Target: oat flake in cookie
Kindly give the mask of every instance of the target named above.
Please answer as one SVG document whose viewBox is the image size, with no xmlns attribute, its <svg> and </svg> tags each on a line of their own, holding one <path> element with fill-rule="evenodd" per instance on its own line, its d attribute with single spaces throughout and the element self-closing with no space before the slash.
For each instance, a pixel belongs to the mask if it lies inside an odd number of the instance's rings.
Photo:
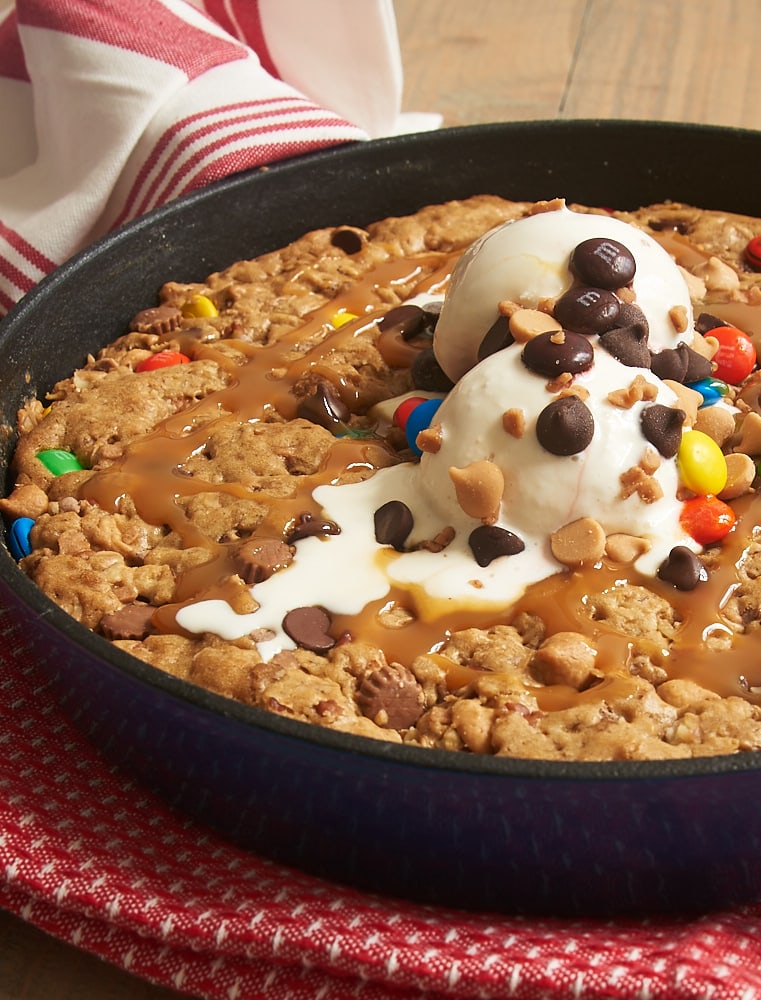
<svg viewBox="0 0 761 1000">
<path fill-rule="evenodd" d="M 516 203 L 485 195 L 373 224 L 317 231 L 257 260 L 240 262 L 198 284 L 168 283 L 118 340 L 20 413 L 13 493 L 0 501 L 22 570 L 70 615 L 137 657 L 202 687 L 292 718 L 376 738 L 468 752 L 554 759 L 657 759 L 733 753 L 761 746 L 761 663 L 756 655 L 761 604 L 757 461 L 761 458 L 761 379 L 754 358 L 761 331 L 761 277 L 744 251 L 761 233 L 761 221 L 671 203 L 623 213 L 553 202 Z"/>
</svg>

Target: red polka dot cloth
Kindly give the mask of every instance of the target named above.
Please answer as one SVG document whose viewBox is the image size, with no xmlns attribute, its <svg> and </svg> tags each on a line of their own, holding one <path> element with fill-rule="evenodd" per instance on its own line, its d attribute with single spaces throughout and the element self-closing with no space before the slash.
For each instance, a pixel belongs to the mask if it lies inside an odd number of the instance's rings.
<svg viewBox="0 0 761 1000">
<path fill-rule="evenodd" d="M 146 979 L 190 995 L 218 1000 L 329 1000 L 411 998 L 593 998 L 751 1000 L 761 996 L 761 906 L 682 920 L 622 921 L 535 919 L 457 912 L 364 894 L 275 864 L 230 845 L 205 829 L 195 826 L 107 764 L 63 716 L 30 660 L 27 637 L 6 608 L 0 610 L 0 905 L 51 934 Z"/>
</svg>

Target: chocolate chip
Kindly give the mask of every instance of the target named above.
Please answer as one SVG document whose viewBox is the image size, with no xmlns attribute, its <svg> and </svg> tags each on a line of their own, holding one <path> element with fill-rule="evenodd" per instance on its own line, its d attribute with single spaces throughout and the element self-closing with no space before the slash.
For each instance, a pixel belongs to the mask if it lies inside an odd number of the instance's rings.
<svg viewBox="0 0 761 1000">
<path fill-rule="evenodd" d="M 365 234 L 360 230 L 349 227 L 339 227 L 332 232 L 330 241 L 332 245 L 342 250 L 348 255 L 352 255 L 357 253 L 361 250 L 365 240 Z"/>
<path fill-rule="evenodd" d="M 502 528 L 496 525 L 480 525 L 471 532 L 467 541 L 478 565 L 485 568 L 494 560 L 502 556 L 514 555 L 524 550 L 525 546 L 523 540 L 507 529 Z"/>
<path fill-rule="evenodd" d="M 675 349 L 665 348 L 658 352 L 651 352 L 651 369 L 656 376 L 662 380 L 666 379 L 677 382 L 682 383 L 687 369 L 687 357 Z"/>
<path fill-rule="evenodd" d="M 421 307 L 413 304 L 404 304 L 391 309 L 382 317 L 378 324 L 378 331 L 383 332 L 396 332 L 405 340 L 410 340 L 423 330 L 425 322 L 425 315 Z"/>
<path fill-rule="evenodd" d="M 703 312 L 698 315 L 695 325 L 698 332 L 704 335 L 713 329 L 723 326 L 730 325 L 718 317 L 706 312 Z"/>
<path fill-rule="evenodd" d="M 418 353 L 414 360 L 410 371 L 414 387 L 425 391 L 438 392 L 448 392 L 454 384 L 444 372 L 434 354 L 433 348 L 427 347 Z"/>
<path fill-rule="evenodd" d="M 282 623 L 283 631 L 300 647 L 318 653 L 325 653 L 335 645 L 336 640 L 328 633 L 331 623 L 331 619 L 329 615 L 323 608 L 315 606 L 304 606 L 289 611 L 285 616 Z"/>
<path fill-rule="evenodd" d="M 522 361 L 530 371 L 552 378 L 564 373 L 577 374 L 591 368 L 594 360 L 594 351 L 588 339 L 579 333 L 564 330 L 539 334 L 526 343 L 521 354 Z"/>
<path fill-rule="evenodd" d="M 514 339 L 509 327 L 509 317 L 500 315 L 489 329 L 478 347 L 477 355 L 479 362 L 514 343 Z"/>
<path fill-rule="evenodd" d="M 389 500 L 374 512 L 374 528 L 376 541 L 382 545 L 390 545 L 398 551 L 403 551 L 404 544 L 412 529 L 414 521 L 412 513 L 406 504 L 398 500 Z"/>
<path fill-rule="evenodd" d="M 685 384 L 709 377 L 712 373 L 712 366 L 710 361 L 684 343 L 680 343 L 676 348 L 666 348 L 651 355 L 651 369 L 660 379 L 667 379 Z"/>
<path fill-rule="evenodd" d="M 621 307 L 620 300 L 611 292 L 604 289 L 582 286 L 573 286 L 556 301 L 553 311 L 554 318 L 565 328 L 584 334 L 600 334 L 617 325 Z"/>
<path fill-rule="evenodd" d="M 634 303 L 622 302 L 621 303 L 617 324 L 618 327 L 623 327 L 638 326 L 642 327 L 646 339 L 649 334 L 649 326 L 647 318 L 642 309 Z"/>
<path fill-rule="evenodd" d="M 324 380 L 317 383 L 310 394 L 300 400 L 297 409 L 297 416 L 332 431 L 337 427 L 342 425 L 350 418 L 350 412 L 336 391 L 330 383 Z"/>
<path fill-rule="evenodd" d="M 674 585 L 678 590 L 689 591 L 693 589 L 701 582 L 707 580 L 707 571 L 697 555 L 685 546 L 680 545 L 671 549 L 669 555 L 659 568 L 657 574 L 659 578 Z"/>
<path fill-rule="evenodd" d="M 640 325 L 636 324 L 632 326 L 618 328 L 610 330 L 600 336 L 600 343 L 606 351 L 622 364 L 629 367 L 649 368 L 651 363 L 651 356 L 647 344 L 647 333 Z"/>
<path fill-rule="evenodd" d="M 425 323 L 426 327 L 432 331 L 434 330 L 440 316 L 443 304 L 442 301 L 433 300 L 423 304 L 421 308 L 423 309 Z"/>
<path fill-rule="evenodd" d="M 341 531 L 340 527 L 333 521 L 316 517 L 308 511 L 300 513 L 285 531 L 285 540 L 288 545 L 303 538 L 326 535 L 338 535 Z"/>
<path fill-rule="evenodd" d="M 643 409 L 640 419 L 642 431 L 646 439 L 653 444 L 660 454 L 665 458 L 673 458 L 677 453 L 681 440 L 684 421 L 686 416 L 683 410 L 655 403 Z"/>
<path fill-rule="evenodd" d="M 598 288 L 615 289 L 628 285 L 633 279 L 636 269 L 635 259 L 630 251 L 622 244 L 615 240 L 604 238 L 591 238 L 580 243 L 571 253 L 569 264 L 571 272 L 581 281 Z"/>
<path fill-rule="evenodd" d="M 552 402 L 541 411 L 537 419 L 536 428 L 536 436 L 541 446 L 554 455 L 569 456 L 583 451 L 590 443 L 594 434 L 594 420 L 590 411 L 577 395 L 561 396 Z"/>
<path fill-rule="evenodd" d="M 273 538 L 251 538 L 238 545 L 233 554 L 233 562 L 236 572 L 247 585 L 251 586 L 269 578 L 274 573 L 290 564 L 293 558 L 293 552 L 289 545 L 279 539 Z"/>
<path fill-rule="evenodd" d="M 103 616 L 100 623 L 100 630 L 106 638 L 113 641 L 117 639 L 130 640 L 142 640 L 153 631 L 152 622 L 154 607 L 142 602 L 135 602 L 125 605 L 116 611 Z"/>
<path fill-rule="evenodd" d="M 684 354 L 687 358 L 687 368 L 685 374 L 685 383 L 689 383 L 708 378 L 712 375 L 713 369 L 711 361 L 684 343 L 680 343 L 676 349 Z"/>
<path fill-rule="evenodd" d="M 412 673 L 400 663 L 382 664 L 361 679 L 357 687 L 356 698 L 357 705 L 364 716 L 374 721 L 381 727 L 400 730 L 409 728 L 416 722 L 422 713 L 425 703 L 422 688 Z"/>
</svg>

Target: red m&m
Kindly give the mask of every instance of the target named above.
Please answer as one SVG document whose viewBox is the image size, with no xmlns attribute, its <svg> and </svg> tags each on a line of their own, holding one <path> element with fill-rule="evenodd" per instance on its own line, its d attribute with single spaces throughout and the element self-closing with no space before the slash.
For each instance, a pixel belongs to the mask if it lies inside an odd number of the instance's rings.
<svg viewBox="0 0 761 1000">
<path fill-rule="evenodd" d="M 684 530 L 697 542 L 702 545 L 708 545 L 725 537 L 734 526 L 736 522 L 736 515 L 730 506 L 713 495 L 695 497 L 688 500 L 684 503 L 680 516 L 680 522 Z"/>
<path fill-rule="evenodd" d="M 718 341 L 719 347 L 712 360 L 715 366 L 714 377 L 730 384 L 738 385 L 749 375 L 756 365 L 756 349 L 750 337 L 741 330 L 730 326 L 720 326 L 712 329 L 708 332 L 708 336 L 714 338 Z"/>
<path fill-rule="evenodd" d="M 761 236 L 756 236 L 749 241 L 744 251 L 744 256 L 747 263 L 756 271 L 761 271 Z"/>
<path fill-rule="evenodd" d="M 135 368 L 135 372 L 146 372 L 190 362 L 190 358 L 184 354 L 176 351 L 170 351 L 168 350 L 159 352 L 150 356 L 137 364 Z"/>
</svg>

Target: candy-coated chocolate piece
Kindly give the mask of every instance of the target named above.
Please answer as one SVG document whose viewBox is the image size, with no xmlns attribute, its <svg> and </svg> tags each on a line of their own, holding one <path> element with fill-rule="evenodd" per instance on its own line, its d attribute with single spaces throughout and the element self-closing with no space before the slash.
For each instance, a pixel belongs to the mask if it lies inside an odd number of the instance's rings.
<svg viewBox="0 0 761 1000">
<path fill-rule="evenodd" d="M 70 452 L 63 449 L 47 449 L 38 452 L 36 456 L 49 471 L 55 476 L 59 476 L 69 472 L 82 470 L 83 467 L 76 457 Z"/>
<path fill-rule="evenodd" d="M 718 444 L 704 432 L 697 430 L 684 431 L 677 455 L 677 462 L 682 483 L 689 490 L 699 496 L 720 493 L 726 484 L 727 476 L 726 460 Z"/>
<path fill-rule="evenodd" d="M 187 318 L 210 318 L 218 316 L 218 310 L 214 303 L 207 296 L 200 294 L 195 294 L 186 302 L 182 305 L 181 310 L 183 316 Z"/>
<path fill-rule="evenodd" d="M 712 495 L 695 497 L 685 502 L 680 517 L 680 522 L 685 531 L 697 542 L 702 545 L 707 545 L 720 540 L 726 536 L 736 523 L 736 515 L 728 504 Z"/>
<path fill-rule="evenodd" d="M 147 372 L 190 362 L 190 358 L 181 352 L 167 350 L 156 353 L 138 363 L 135 368 L 135 372 Z"/>
<path fill-rule="evenodd" d="M 603 289 L 616 289 L 631 283 L 636 271 L 636 262 L 630 250 L 616 240 L 605 238 L 592 238 L 583 241 L 572 251 L 569 263 L 570 270 L 577 278 L 591 286 Z"/>
<path fill-rule="evenodd" d="M 405 429 L 409 415 L 417 406 L 426 401 L 427 397 L 417 396 L 411 396 L 401 402 L 395 410 L 392 418 L 394 425 L 402 429 Z"/>
<path fill-rule="evenodd" d="M 9 532 L 8 544 L 9 550 L 14 559 L 19 560 L 30 554 L 32 550 L 30 538 L 30 533 L 34 523 L 33 519 L 26 517 L 19 517 L 12 522 Z"/>
<path fill-rule="evenodd" d="M 741 383 L 751 372 L 754 368 L 756 363 L 756 350 L 752 340 L 746 333 L 734 327 L 728 326 L 721 326 L 711 330 L 709 335 L 718 341 L 719 347 L 712 359 L 715 366 L 714 377 L 727 383 L 736 385 Z"/>
<path fill-rule="evenodd" d="M 346 324 L 358 318 L 357 315 L 342 309 L 333 314 L 330 319 L 330 324 L 337 329 Z"/>
<path fill-rule="evenodd" d="M 707 378 L 692 382 L 687 384 L 687 387 L 700 393 L 703 398 L 700 408 L 713 405 L 729 394 L 729 387 L 727 383 L 721 380 L 712 378 Z"/>
<path fill-rule="evenodd" d="M 751 239 L 746 246 L 744 253 L 745 260 L 754 270 L 761 271 L 761 236 L 756 236 Z"/>
<path fill-rule="evenodd" d="M 416 440 L 419 433 L 431 425 L 434 417 L 442 402 L 440 399 L 426 399 L 411 411 L 407 418 L 405 429 L 408 445 L 416 455 L 422 455 L 422 451 L 417 445 Z"/>
</svg>

